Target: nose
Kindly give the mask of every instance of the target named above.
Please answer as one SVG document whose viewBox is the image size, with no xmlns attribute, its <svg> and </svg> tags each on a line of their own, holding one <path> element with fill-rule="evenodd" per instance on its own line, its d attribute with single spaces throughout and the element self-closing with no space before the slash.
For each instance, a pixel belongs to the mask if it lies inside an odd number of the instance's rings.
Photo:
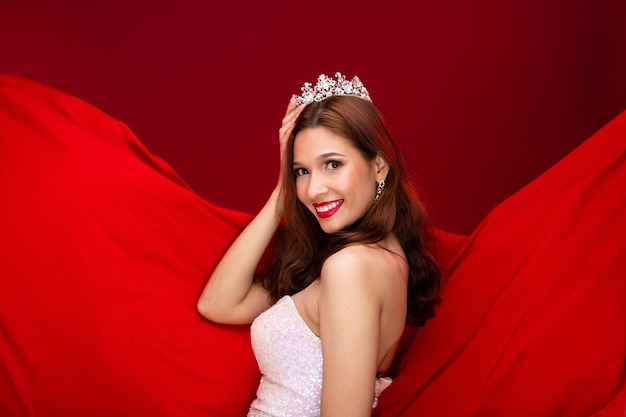
<svg viewBox="0 0 626 417">
<path fill-rule="evenodd" d="M 328 190 L 325 183 L 324 179 L 317 173 L 311 172 L 307 186 L 307 190 L 306 190 L 308 198 L 314 201 L 318 199 L 325 194 Z"/>
</svg>

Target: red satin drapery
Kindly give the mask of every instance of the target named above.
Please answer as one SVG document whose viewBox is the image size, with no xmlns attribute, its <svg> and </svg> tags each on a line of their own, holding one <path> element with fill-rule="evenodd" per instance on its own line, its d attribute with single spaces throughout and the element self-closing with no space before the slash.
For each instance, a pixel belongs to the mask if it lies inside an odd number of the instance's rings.
<svg viewBox="0 0 626 417">
<path fill-rule="evenodd" d="M 195 310 L 196 300 L 210 270 L 250 216 L 216 206 L 199 197 L 167 163 L 148 152 L 127 126 L 77 98 L 18 77 L 0 76 L 0 415 L 15 416 L 242 416 L 256 389 L 258 373 L 250 348 L 247 329 L 212 324 L 199 318 Z M 407 332 L 394 384 L 382 395 L 377 413 L 383 416 L 623 416 L 626 405 L 624 382 L 626 347 L 626 261 L 623 255 L 626 244 L 626 114 L 622 114 L 548 171 L 495 208 L 469 237 L 439 233 L 438 249 L 447 277 L 438 317 L 419 330 Z"/>
</svg>

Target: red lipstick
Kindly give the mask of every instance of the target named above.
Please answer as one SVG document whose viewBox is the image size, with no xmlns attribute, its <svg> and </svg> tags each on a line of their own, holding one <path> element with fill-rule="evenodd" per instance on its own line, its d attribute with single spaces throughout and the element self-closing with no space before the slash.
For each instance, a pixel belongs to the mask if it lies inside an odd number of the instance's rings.
<svg viewBox="0 0 626 417">
<path fill-rule="evenodd" d="M 337 200 L 333 201 L 318 203 L 314 203 L 313 206 L 315 207 L 317 216 L 320 218 L 327 218 L 335 214 L 343 204 L 343 200 Z"/>
</svg>

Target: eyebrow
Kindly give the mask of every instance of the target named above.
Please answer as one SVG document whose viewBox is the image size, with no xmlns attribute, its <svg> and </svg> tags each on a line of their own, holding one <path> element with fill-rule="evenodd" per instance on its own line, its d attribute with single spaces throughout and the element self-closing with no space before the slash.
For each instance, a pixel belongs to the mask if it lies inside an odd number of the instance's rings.
<svg viewBox="0 0 626 417">
<path fill-rule="evenodd" d="M 346 155 L 336 152 L 327 152 L 329 153 L 325 153 L 318 156 L 317 159 L 326 159 L 326 158 L 339 156 L 340 157 L 346 157 Z M 292 164 L 292 166 L 299 166 L 303 165 L 294 160 Z"/>
</svg>

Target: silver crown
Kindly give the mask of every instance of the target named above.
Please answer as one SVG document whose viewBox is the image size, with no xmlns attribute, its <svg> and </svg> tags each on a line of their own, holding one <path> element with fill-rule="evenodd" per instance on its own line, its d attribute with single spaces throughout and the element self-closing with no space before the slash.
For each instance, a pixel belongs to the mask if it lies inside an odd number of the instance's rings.
<svg viewBox="0 0 626 417">
<path fill-rule="evenodd" d="M 297 97 L 296 105 L 309 104 L 315 101 L 319 102 L 336 95 L 344 95 L 355 96 L 371 102 L 372 101 L 367 90 L 359 78 L 355 75 L 350 82 L 339 72 L 335 73 L 336 80 L 323 74 L 319 75 L 316 85 L 313 87 L 312 83 L 305 82 L 302 88 L 302 94 Z"/>
</svg>

